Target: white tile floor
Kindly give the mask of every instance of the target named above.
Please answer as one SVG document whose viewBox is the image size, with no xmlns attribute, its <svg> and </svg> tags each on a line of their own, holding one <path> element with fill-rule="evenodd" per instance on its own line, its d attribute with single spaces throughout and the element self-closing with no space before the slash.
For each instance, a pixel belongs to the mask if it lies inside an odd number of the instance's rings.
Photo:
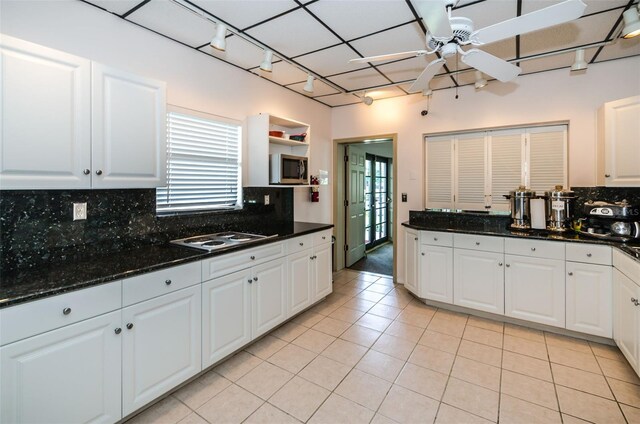
<svg viewBox="0 0 640 424">
<path fill-rule="evenodd" d="M 128 423 L 299 423 L 490 423 L 640 423 L 640 381 L 617 348 L 429 307 L 417 301 L 401 286 L 394 285 L 391 280 L 374 275 L 346 270 L 334 275 L 334 293 L 321 303 L 242 351 L 191 383 L 132 419 Z"/>
</svg>

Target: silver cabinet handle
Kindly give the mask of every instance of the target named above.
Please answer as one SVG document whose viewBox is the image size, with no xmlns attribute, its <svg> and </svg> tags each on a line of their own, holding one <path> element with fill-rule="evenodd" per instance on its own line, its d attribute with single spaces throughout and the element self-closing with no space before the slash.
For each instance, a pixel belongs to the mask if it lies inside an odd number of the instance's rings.
<svg viewBox="0 0 640 424">
<path fill-rule="evenodd" d="M 71 308 L 68 307 L 63 309 L 63 314 L 65 315 L 69 315 L 71 312 Z"/>
<path fill-rule="evenodd" d="M 413 239 L 416 241 L 418 241 L 418 238 L 416 237 Z"/>
<path fill-rule="evenodd" d="M 250 284 L 254 281 L 251 279 L 252 278 L 248 279 L 248 283 L 250 283 Z"/>
<path fill-rule="evenodd" d="M 312 256 L 310 256 L 310 260 L 313 260 L 315 258 Z"/>
<path fill-rule="evenodd" d="M 127 323 L 126 326 L 126 328 L 130 330 L 132 329 L 134 325 L 131 323 Z"/>
<path fill-rule="evenodd" d="M 536 251 L 536 249 L 537 248 L 533 247 L 532 246 L 531 251 Z"/>
<path fill-rule="evenodd" d="M 322 236 L 322 240 L 325 240 L 326 238 L 326 236 Z"/>
<path fill-rule="evenodd" d="M 252 260 L 255 260 L 255 256 L 251 255 L 253 256 L 250 256 L 251 261 Z"/>
<path fill-rule="evenodd" d="M 423 252 L 420 254 L 423 256 L 425 256 L 425 253 Z"/>
<path fill-rule="evenodd" d="M 102 172 L 104 171 L 100 170 L 96 170 L 96 175 L 102 175 Z"/>
<path fill-rule="evenodd" d="M 299 245 L 302 246 L 305 244 L 302 242 L 300 242 Z"/>
<path fill-rule="evenodd" d="M 634 298 L 631 298 L 631 302 L 634 303 L 635 306 L 640 306 L 640 301 L 639 303 L 638 299 Z"/>
<path fill-rule="evenodd" d="M 434 237 L 434 241 L 438 241 L 438 238 L 436 237 Z"/>
<path fill-rule="evenodd" d="M 609 174 L 605 174 L 605 177 L 608 178 L 612 175 Z"/>
<path fill-rule="evenodd" d="M 88 175 L 90 174 L 90 170 L 88 169 L 84 169 L 83 172 L 84 175 Z"/>
<path fill-rule="evenodd" d="M 510 267 L 510 264 L 507 264 L 504 266 L 509 267 Z"/>
<path fill-rule="evenodd" d="M 570 276 L 573 276 L 573 272 L 568 272 L 569 277 Z"/>
<path fill-rule="evenodd" d="M 502 264 L 504 263 L 500 262 L 497 264 L 501 267 L 504 265 Z"/>
<path fill-rule="evenodd" d="M 171 279 L 167 279 L 166 281 L 165 279 L 165 283 L 166 285 L 170 285 L 172 284 L 172 280 Z"/>
<path fill-rule="evenodd" d="M 480 244 L 480 242 L 475 242 L 476 246 L 479 246 Z"/>
<path fill-rule="evenodd" d="M 122 328 L 117 327 L 119 328 L 115 328 L 114 332 L 116 333 L 114 334 L 120 334 L 122 330 L 120 329 Z"/>
<path fill-rule="evenodd" d="M 592 257 L 592 254 L 591 253 L 587 253 L 586 256 L 588 257 Z"/>
<path fill-rule="evenodd" d="M 258 277 L 253 277 L 253 281 L 257 281 L 256 282 L 258 281 Z"/>
</svg>

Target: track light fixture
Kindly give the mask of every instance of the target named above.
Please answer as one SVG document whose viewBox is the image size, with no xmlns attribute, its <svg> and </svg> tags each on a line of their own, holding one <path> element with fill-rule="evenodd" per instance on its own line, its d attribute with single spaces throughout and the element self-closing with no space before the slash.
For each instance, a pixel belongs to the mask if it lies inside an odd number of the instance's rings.
<svg viewBox="0 0 640 424">
<path fill-rule="evenodd" d="M 273 53 L 272 51 L 267 49 L 264 52 L 263 62 L 260 65 L 260 69 L 267 72 L 272 72 L 272 65 Z"/>
<path fill-rule="evenodd" d="M 313 82 L 314 82 L 314 78 L 310 73 L 307 78 L 306 84 L 304 85 L 303 90 L 308 93 L 313 93 L 314 89 Z"/>
<path fill-rule="evenodd" d="M 226 36 L 227 28 L 224 24 L 218 23 L 216 27 L 216 33 L 215 37 L 211 41 L 210 45 L 214 48 L 221 51 L 225 51 L 226 47 Z"/>
<path fill-rule="evenodd" d="M 585 50 L 583 49 L 579 49 L 575 51 L 575 60 L 571 67 L 571 72 L 583 70 L 587 70 L 587 63 L 584 58 L 585 56 Z"/>
<path fill-rule="evenodd" d="M 475 79 L 476 77 L 475 83 L 475 87 L 476 89 L 480 89 L 484 87 L 488 84 L 487 80 L 485 79 L 480 71 L 475 71 Z"/>
<path fill-rule="evenodd" d="M 422 91 L 422 96 L 427 97 L 429 97 L 433 95 L 433 90 L 429 87 L 423 90 Z"/>
<path fill-rule="evenodd" d="M 366 105 L 369 106 L 373 103 L 374 99 L 371 97 L 366 95 L 366 91 L 361 98 L 362 102 Z"/>
<path fill-rule="evenodd" d="M 636 7 L 632 7 L 627 10 L 623 13 L 623 18 L 625 26 L 622 31 L 622 37 L 626 39 L 632 38 L 640 35 L 640 4 Z"/>
</svg>

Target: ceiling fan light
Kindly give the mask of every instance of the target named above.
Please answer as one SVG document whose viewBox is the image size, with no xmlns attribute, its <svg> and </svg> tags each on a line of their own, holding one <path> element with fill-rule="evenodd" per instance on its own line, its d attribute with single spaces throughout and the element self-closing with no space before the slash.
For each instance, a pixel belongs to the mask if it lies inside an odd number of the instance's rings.
<svg viewBox="0 0 640 424">
<path fill-rule="evenodd" d="M 260 65 L 260 69 L 267 72 L 272 72 L 272 66 L 273 52 L 270 50 L 265 50 L 264 52 L 264 56 L 263 61 Z"/>
<path fill-rule="evenodd" d="M 223 24 L 217 24 L 216 29 L 216 34 L 210 43 L 211 47 L 221 51 L 226 51 L 226 38 L 227 27 Z"/>
<path fill-rule="evenodd" d="M 479 71 L 475 71 L 475 78 L 476 76 L 475 87 L 476 89 L 480 89 L 484 87 L 488 84 L 488 81 L 484 78 L 483 77 L 481 72 Z"/>
<path fill-rule="evenodd" d="M 314 78 L 313 76 L 309 74 L 307 78 L 306 84 L 304 85 L 303 90 L 308 93 L 313 93 L 314 89 L 313 82 L 314 82 Z"/>
<path fill-rule="evenodd" d="M 587 63 L 584 58 L 585 53 L 585 49 L 578 49 L 575 53 L 575 60 L 571 67 L 571 71 L 578 71 L 587 69 Z"/>
<path fill-rule="evenodd" d="M 623 15 L 624 23 L 625 25 L 622 31 L 622 37 L 626 39 L 632 38 L 640 35 L 640 13 L 636 8 L 632 7 L 624 12 Z"/>
</svg>

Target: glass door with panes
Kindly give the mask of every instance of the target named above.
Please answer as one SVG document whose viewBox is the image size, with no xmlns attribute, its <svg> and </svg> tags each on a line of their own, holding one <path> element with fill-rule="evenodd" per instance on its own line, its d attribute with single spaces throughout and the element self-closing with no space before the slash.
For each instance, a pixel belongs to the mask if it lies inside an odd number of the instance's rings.
<svg viewBox="0 0 640 424">
<path fill-rule="evenodd" d="M 389 207 L 390 203 L 389 182 L 389 160 L 383 157 L 367 154 L 365 165 L 365 238 L 366 248 L 369 249 L 387 241 L 389 232 Z"/>
</svg>

